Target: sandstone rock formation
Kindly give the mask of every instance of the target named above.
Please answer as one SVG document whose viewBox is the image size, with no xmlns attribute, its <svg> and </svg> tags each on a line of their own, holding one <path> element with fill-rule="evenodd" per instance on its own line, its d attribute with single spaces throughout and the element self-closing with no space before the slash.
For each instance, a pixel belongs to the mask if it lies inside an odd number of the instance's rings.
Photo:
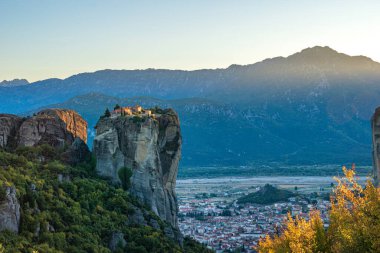
<svg viewBox="0 0 380 253">
<path fill-rule="evenodd" d="M 0 231 L 7 230 L 17 233 L 18 233 L 19 229 L 20 219 L 20 205 L 18 200 L 16 196 L 16 189 L 13 187 L 6 187 L 0 186 L 1 187 L 0 191 L 2 191 L 0 197 Z"/>
<path fill-rule="evenodd" d="M 48 144 L 57 147 L 62 147 L 65 145 L 71 145 L 77 137 L 87 143 L 87 122 L 78 114 L 74 111 L 70 110 L 56 109 L 48 109 L 40 112 L 35 116 L 26 119 L 22 124 L 20 128 L 18 141 L 20 146 L 34 146 L 40 144 Z"/>
<path fill-rule="evenodd" d="M 4 148 L 8 147 L 13 148 L 18 145 L 17 144 L 16 137 L 19 130 L 21 124 L 23 120 L 19 117 L 15 115 L 5 114 L 0 114 L 0 148 Z"/>
<path fill-rule="evenodd" d="M 48 144 L 57 148 L 68 148 L 67 153 L 64 157 L 68 158 L 67 162 L 75 164 L 89 154 L 89 151 L 86 144 L 87 140 L 87 122 L 78 114 L 75 111 L 62 109 L 47 109 L 40 112 L 32 117 L 22 118 L 15 115 L 4 114 L 0 114 L 0 147 L 5 149 L 12 150 L 17 147 L 28 146 L 35 146 L 43 144 Z"/>
<path fill-rule="evenodd" d="M 373 166 L 374 182 L 377 187 L 379 185 L 380 173 L 380 107 L 376 109 L 371 121 L 372 129 L 372 133 L 373 153 Z"/>
<path fill-rule="evenodd" d="M 94 152 L 97 159 L 97 172 L 101 175 L 111 178 L 115 182 L 119 182 L 118 174 L 118 170 L 123 167 L 131 168 L 133 172 L 130 192 L 143 202 L 150 206 L 153 211 L 162 219 L 171 224 L 174 228 L 178 228 L 177 211 L 177 201 L 175 191 L 175 187 L 179 161 L 181 154 L 181 147 L 182 141 L 178 116 L 172 109 L 162 110 L 150 116 L 133 116 L 102 117 L 96 125 L 97 134 L 94 141 Z"/>
</svg>

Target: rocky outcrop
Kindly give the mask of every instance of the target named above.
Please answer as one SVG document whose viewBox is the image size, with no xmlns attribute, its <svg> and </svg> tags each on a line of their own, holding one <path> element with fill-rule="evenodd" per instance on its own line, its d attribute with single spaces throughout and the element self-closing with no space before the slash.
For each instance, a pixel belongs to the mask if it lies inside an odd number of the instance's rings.
<svg viewBox="0 0 380 253">
<path fill-rule="evenodd" d="M 74 165 L 86 160 L 90 159 L 91 154 L 89 149 L 85 142 L 78 138 L 75 138 L 75 139 L 71 146 L 68 147 L 66 151 L 62 153 L 61 157 L 62 161 L 69 164 Z"/>
<path fill-rule="evenodd" d="M 16 189 L 13 187 L 8 187 L 0 186 L 0 222 L 0 231 L 7 230 L 13 232 L 18 233 L 19 229 L 20 219 L 20 205 L 18 200 L 16 196 Z"/>
<path fill-rule="evenodd" d="M 18 142 L 20 146 L 35 146 L 41 144 L 48 144 L 57 147 L 63 147 L 66 145 L 71 145 L 74 141 L 76 137 L 87 143 L 87 123 L 79 114 L 72 110 L 54 109 L 48 109 L 40 112 L 36 115 L 25 120 L 20 127 L 19 132 Z"/>
<path fill-rule="evenodd" d="M 151 116 L 143 115 L 139 115 L 111 117 L 102 117 L 97 124 L 96 129 L 97 133 L 94 142 L 94 151 L 97 161 L 97 172 L 101 175 L 111 178 L 115 182 L 119 182 L 118 174 L 118 170 L 123 167 L 131 168 L 133 172 L 130 192 L 146 204 L 163 220 L 171 224 L 174 228 L 178 228 L 177 213 L 177 201 L 175 191 L 175 187 L 179 161 L 181 154 L 181 147 L 182 141 L 178 116 L 172 109 L 155 111 Z"/>
<path fill-rule="evenodd" d="M 374 182 L 376 186 L 379 186 L 380 172 L 380 107 L 376 109 L 371 121 L 372 129 L 372 133 L 373 153 L 373 166 Z"/>
<path fill-rule="evenodd" d="M 3 148 L 13 148 L 17 146 L 17 142 L 16 137 L 22 122 L 23 122 L 23 119 L 15 115 L 5 114 L 0 114 L 0 147 Z"/>
<path fill-rule="evenodd" d="M 87 123 L 76 111 L 61 109 L 46 109 L 31 117 L 23 118 L 14 115 L 4 114 L 0 114 L 0 147 L 10 150 L 12 150 L 17 147 L 30 146 L 35 146 L 43 144 L 47 144 L 57 148 L 67 148 L 67 152 L 63 154 L 64 161 L 66 159 L 68 163 L 74 164 L 80 162 L 90 153 L 86 145 L 87 139 Z"/>
<path fill-rule="evenodd" d="M 109 248 L 112 252 L 116 252 L 119 249 L 123 249 L 127 244 L 127 243 L 124 238 L 124 234 L 120 232 L 113 232 L 109 244 Z"/>
</svg>

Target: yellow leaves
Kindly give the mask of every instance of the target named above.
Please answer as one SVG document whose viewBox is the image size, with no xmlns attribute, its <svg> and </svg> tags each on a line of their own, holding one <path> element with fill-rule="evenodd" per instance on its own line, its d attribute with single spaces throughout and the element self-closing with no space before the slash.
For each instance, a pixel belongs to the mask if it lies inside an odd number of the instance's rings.
<svg viewBox="0 0 380 253">
<path fill-rule="evenodd" d="M 265 239 L 261 240 L 259 244 L 259 252 L 274 252 L 272 253 L 283 252 L 310 253 L 315 252 L 318 247 L 317 242 L 321 241 L 326 240 L 323 228 L 323 224 L 318 212 L 313 212 L 310 216 L 309 222 L 304 219 L 297 217 L 293 219 L 289 213 L 288 216 L 288 220 L 285 225 L 286 225 L 286 229 L 281 236 L 275 236 L 272 238 L 267 235 Z"/>
<path fill-rule="evenodd" d="M 258 252 L 271 252 L 275 253 L 280 252 L 338 252 L 380 252 L 380 189 L 374 187 L 371 181 L 367 181 L 366 185 L 364 188 L 358 183 L 354 168 L 350 169 L 343 167 L 345 177 L 340 179 L 336 178 L 338 185 L 334 190 L 334 194 L 331 200 L 331 209 L 329 213 L 330 219 L 330 225 L 327 231 L 323 228 L 323 223 L 318 212 L 311 213 L 309 221 L 304 220 L 297 217 L 294 219 L 289 215 L 285 230 L 281 236 L 275 236 L 272 238 L 268 236 L 259 242 Z"/>
</svg>

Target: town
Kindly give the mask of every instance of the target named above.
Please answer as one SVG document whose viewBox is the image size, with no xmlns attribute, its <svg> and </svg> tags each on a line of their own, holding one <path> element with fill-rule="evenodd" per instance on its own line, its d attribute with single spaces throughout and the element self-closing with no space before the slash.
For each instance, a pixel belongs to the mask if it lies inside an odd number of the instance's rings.
<svg viewBox="0 0 380 253">
<path fill-rule="evenodd" d="M 267 234 L 281 233 L 283 223 L 287 219 L 288 213 L 293 216 L 308 218 L 308 213 L 312 210 L 319 210 L 325 227 L 329 226 L 327 212 L 330 207 L 330 202 L 324 194 L 312 193 L 289 198 L 288 201 L 265 205 L 249 204 L 237 204 L 236 198 L 245 195 L 234 188 L 221 186 L 220 188 L 214 188 L 215 193 L 196 193 L 192 194 L 179 190 L 179 219 L 180 229 L 184 236 L 191 237 L 219 253 L 224 252 L 254 252 L 259 240 Z M 260 187 L 253 189 L 257 191 Z"/>
</svg>

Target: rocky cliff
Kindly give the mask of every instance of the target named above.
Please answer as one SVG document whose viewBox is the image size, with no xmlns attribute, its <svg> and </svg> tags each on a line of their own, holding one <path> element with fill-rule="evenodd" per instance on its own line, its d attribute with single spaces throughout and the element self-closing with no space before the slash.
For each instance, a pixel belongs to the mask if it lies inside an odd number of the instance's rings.
<svg viewBox="0 0 380 253">
<path fill-rule="evenodd" d="M 0 114 L 0 147 L 3 148 L 13 148 L 17 146 L 17 140 L 16 140 L 21 124 L 23 121 L 23 119 L 15 115 L 7 114 Z"/>
<path fill-rule="evenodd" d="M 373 153 L 373 166 L 374 182 L 377 187 L 379 185 L 380 173 L 380 107 L 376 109 L 371 121 L 372 129 L 372 133 Z"/>
<path fill-rule="evenodd" d="M 16 189 L 13 187 L 8 187 L 0 186 L 0 231 L 7 230 L 18 233 L 19 229 L 20 219 L 20 205 L 18 200 L 16 196 Z"/>
<path fill-rule="evenodd" d="M 86 145 L 87 139 L 87 123 L 76 111 L 61 109 L 48 109 L 42 111 L 31 117 L 23 118 L 14 115 L 4 114 L 0 114 L 0 147 L 8 150 L 12 150 L 17 147 L 30 146 L 35 146 L 43 144 L 47 144 L 57 148 L 67 148 L 68 153 L 63 156 L 69 158 L 68 163 L 76 163 L 90 153 Z"/>
<path fill-rule="evenodd" d="M 179 161 L 181 154 L 181 147 L 182 141 L 178 116 L 172 109 L 154 111 L 152 115 L 142 115 L 102 117 L 98 122 L 96 126 L 96 136 L 94 142 L 94 152 L 97 159 L 97 172 L 101 175 L 111 178 L 115 182 L 119 182 L 118 172 L 120 168 L 125 167 L 132 169 L 131 186 L 130 192 L 146 204 L 162 219 L 171 224 L 174 228 L 178 228 L 177 213 L 177 201 L 175 191 L 175 187 Z"/>
<path fill-rule="evenodd" d="M 87 143 L 87 123 L 79 114 L 72 110 L 54 109 L 48 109 L 40 112 L 35 116 L 26 119 L 22 124 L 19 131 L 18 143 L 22 146 L 34 146 L 40 144 L 49 144 L 55 147 L 62 147 L 65 145 L 71 145 L 77 137 Z"/>
</svg>

